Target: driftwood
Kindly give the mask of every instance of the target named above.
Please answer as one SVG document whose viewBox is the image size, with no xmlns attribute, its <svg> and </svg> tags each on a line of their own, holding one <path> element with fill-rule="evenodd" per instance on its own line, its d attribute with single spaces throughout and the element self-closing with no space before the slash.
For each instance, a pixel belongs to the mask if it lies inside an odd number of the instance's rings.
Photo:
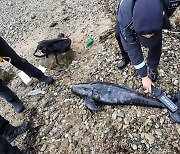
<svg viewBox="0 0 180 154">
<path fill-rule="evenodd" d="M 114 27 L 110 29 L 105 31 L 101 34 L 100 34 L 99 38 L 99 42 L 102 43 L 106 41 L 108 37 L 108 36 L 112 35 L 115 31 L 115 28 Z"/>
<path fill-rule="evenodd" d="M 173 34 L 180 34 L 180 32 L 176 32 L 167 30 L 163 30 L 163 32 Z"/>
<path fill-rule="evenodd" d="M 171 31 L 167 30 L 163 30 L 164 33 L 171 35 L 174 37 L 175 37 L 179 39 L 180 37 L 180 32 Z"/>
</svg>

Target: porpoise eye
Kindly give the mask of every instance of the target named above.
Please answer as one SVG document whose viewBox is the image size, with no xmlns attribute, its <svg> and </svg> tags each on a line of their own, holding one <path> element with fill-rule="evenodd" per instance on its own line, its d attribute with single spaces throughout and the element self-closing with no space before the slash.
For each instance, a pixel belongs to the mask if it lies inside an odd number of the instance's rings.
<svg viewBox="0 0 180 154">
<path fill-rule="evenodd" d="M 86 91 L 90 90 L 88 88 L 84 88 L 85 92 Z"/>
<path fill-rule="evenodd" d="M 99 100 L 100 98 L 100 97 L 97 93 L 96 95 L 95 93 L 94 98 Z"/>
</svg>

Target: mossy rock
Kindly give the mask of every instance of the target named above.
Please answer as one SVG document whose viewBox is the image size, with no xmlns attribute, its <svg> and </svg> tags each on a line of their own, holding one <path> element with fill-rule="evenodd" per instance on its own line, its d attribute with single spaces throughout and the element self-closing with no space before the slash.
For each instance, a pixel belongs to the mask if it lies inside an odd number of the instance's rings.
<svg viewBox="0 0 180 154">
<path fill-rule="evenodd" d="M 58 62 L 57 64 L 56 58 L 54 54 L 49 55 L 47 59 L 47 57 L 43 57 L 41 60 L 41 65 L 49 69 L 53 69 L 57 70 L 61 69 L 66 68 L 70 65 L 74 58 L 74 51 L 71 49 L 70 48 L 67 52 L 59 54 L 57 57 Z"/>
<path fill-rule="evenodd" d="M 11 69 L 10 69 L 7 71 L 1 68 L 0 69 L 0 79 L 2 79 L 6 84 L 15 76 L 15 72 Z"/>
</svg>

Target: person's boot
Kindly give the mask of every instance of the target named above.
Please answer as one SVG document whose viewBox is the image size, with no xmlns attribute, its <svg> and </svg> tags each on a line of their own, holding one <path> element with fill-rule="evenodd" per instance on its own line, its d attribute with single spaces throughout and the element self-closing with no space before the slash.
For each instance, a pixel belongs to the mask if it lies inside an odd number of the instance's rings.
<svg viewBox="0 0 180 154">
<path fill-rule="evenodd" d="M 18 113 L 23 111 L 25 108 L 21 100 L 17 97 L 9 101 L 12 105 L 16 112 L 18 112 Z"/>
<path fill-rule="evenodd" d="M 55 81 L 54 80 L 52 77 L 46 76 L 44 74 L 41 76 L 36 78 L 40 81 L 43 82 L 45 82 L 47 84 L 51 84 Z"/>
<path fill-rule="evenodd" d="M 156 81 L 157 77 L 158 77 L 158 73 L 157 69 L 149 69 L 149 77 L 153 82 Z"/>
<path fill-rule="evenodd" d="M 130 61 L 130 59 L 128 58 L 122 57 L 121 61 L 117 62 L 117 66 L 120 70 L 121 69 L 125 68 Z"/>
<path fill-rule="evenodd" d="M 16 126 L 16 127 L 9 124 L 4 128 L 4 133 L 2 135 L 5 139 L 6 137 L 6 140 L 10 143 L 19 135 L 25 132 L 29 129 L 30 125 L 30 122 L 28 121 L 26 121 L 24 122 L 18 126 Z"/>
</svg>

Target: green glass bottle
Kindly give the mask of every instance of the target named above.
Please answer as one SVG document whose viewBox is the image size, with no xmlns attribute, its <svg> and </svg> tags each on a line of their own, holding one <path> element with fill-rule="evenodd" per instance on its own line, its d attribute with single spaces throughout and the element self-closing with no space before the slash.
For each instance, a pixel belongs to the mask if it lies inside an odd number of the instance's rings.
<svg viewBox="0 0 180 154">
<path fill-rule="evenodd" d="M 93 42 L 93 40 L 90 36 L 86 42 L 86 47 L 89 47 Z"/>
</svg>

